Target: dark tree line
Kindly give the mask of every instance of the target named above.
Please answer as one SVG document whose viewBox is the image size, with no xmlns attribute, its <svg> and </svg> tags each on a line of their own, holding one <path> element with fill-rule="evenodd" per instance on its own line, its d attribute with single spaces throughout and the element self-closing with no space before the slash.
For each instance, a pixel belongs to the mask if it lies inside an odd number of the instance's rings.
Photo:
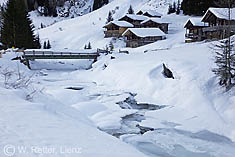
<svg viewBox="0 0 235 157">
<path fill-rule="evenodd" d="M 106 4 L 110 3 L 109 2 L 109 0 L 94 0 L 93 6 L 93 10 L 96 10 L 100 8 Z"/>
<path fill-rule="evenodd" d="M 20 48 L 39 48 L 41 47 L 39 39 L 39 37 L 35 35 L 33 31 L 34 27 L 31 20 L 30 19 L 26 10 L 26 6 L 25 5 L 24 0 L 8 0 L 7 5 L 3 12 L 2 13 L 2 18 L 1 32 L 1 36 L 0 40 L 4 47 L 5 48 L 15 47 Z"/>
<path fill-rule="evenodd" d="M 215 7 L 215 0 L 183 0 L 181 6 L 184 14 L 187 15 L 196 15 L 200 16 L 204 14 L 209 7 Z"/>
<path fill-rule="evenodd" d="M 45 16 L 52 16 L 56 17 L 58 15 L 57 12 L 56 5 L 57 7 L 58 0 L 26 0 L 27 4 L 26 3 L 27 7 L 27 10 L 30 11 L 37 9 L 39 7 L 43 8 L 40 10 L 38 10 L 39 12 Z"/>
<path fill-rule="evenodd" d="M 228 2 L 230 3 L 232 7 L 234 7 L 235 1 L 235 0 L 183 0 L 181 4 L 181 8 L 182 8 L 184 14 L 187 15 L 195 15 L 200 16 L 204 14 L 210 6 L 211 7 L 220 7 L 218 8 L 228 7 Z"/>
<path fill-rule="evenodd" d="M 173 2 L 173 4 L 170 4 L 168 10 L 168 14 L 176 13 L 178 16 L 180 14 L 181 6 L 180 1 L 178 0 L 176 5 L 176 2 Z"/>
</svg>

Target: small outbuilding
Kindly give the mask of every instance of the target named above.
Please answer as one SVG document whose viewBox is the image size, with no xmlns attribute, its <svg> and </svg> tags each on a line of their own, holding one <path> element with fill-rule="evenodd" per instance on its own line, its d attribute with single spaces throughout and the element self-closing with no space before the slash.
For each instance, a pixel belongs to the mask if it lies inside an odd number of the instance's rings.
<svg viewBox="0 0 235 157">
<path fill-rule="evenodd" d="M 159 40 L 167 39 L 166 38 L 166 34 L 158 28 L 128 28 L 123 34 L 124 38 L 125 36 L 126 43 L 126 47 L 131 47 L 133 48 L 141 46 L 155 42 Z"/>
<path fill-rule="evenodd" d="M 201 22 L 201 18 L 191 18 L 185 23 L 184 28 L 186 28 L 185 41 L 186 42 L 188 42 L 201 41 L 205 39 L 205 36 L 203 36 L 203 32 L 202 29 L 209 26 L 208 25 L 208 24 Z"/>
<path fill-rule="evenodd" d="M 105 37 L 105 38 L 112 37 L 121 37 L 124 32 L 129 28 L 130 28 L 134 27 L 134 25 L 128 22 L 124 21 L 112 21 L 110 22 L 103 27 L 103 28 L 107 29 L 104 31 Z"/>
</svg>

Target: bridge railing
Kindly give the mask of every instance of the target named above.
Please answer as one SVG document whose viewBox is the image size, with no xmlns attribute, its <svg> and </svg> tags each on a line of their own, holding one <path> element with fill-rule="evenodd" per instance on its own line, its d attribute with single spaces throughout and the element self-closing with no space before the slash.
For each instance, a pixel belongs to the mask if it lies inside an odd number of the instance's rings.
<svg viewBox="0 0 235 157">
<path fill-rule="evenodd" d="M 24 56 L 30 56 L 28 55 L 33 56 L 31 55 L 36 56 L 75 56 L 80 55 L 80 56 L 84 55 L 88 56 L 87 55 L 93 56 L 97 56 L 99 54 L 97 53 L 81 53 L 65 52 L 60 52 L 44 51 L 24 51 Z"/>
</svg>

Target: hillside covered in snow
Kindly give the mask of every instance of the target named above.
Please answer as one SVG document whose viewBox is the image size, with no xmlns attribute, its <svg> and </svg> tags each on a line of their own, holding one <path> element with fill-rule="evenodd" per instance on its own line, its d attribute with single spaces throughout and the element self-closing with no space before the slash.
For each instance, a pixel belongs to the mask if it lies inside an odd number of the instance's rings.
<svg viewBox="0 0 235 157">
<path fill-rule="evenodd" d="M 167 14 L 168 6 L 174 0 L 112 0 L 110 3 L 99 9 L 85 15 L 56 21 L 52 24 L 55 19 L 41 16 L 37 16 L 36 12 L 31 12 L 30 16 L 36 26 L 36 33 L 40 35 L 41 43 L 49 40 L 52 46 L 51 50 L 70 51 L 80 51 L 90 42 L 93 50 L 104 49 L 109 46 L 111 41 L 114 45 L 114 51 L 110 54 L 101 54 L 95 64 L 90 60 L 41 60 L 29 61 L 33 70 L 28 70 L 26 66 L 17 61 L 10 61 L 19 54 L 12 50 L 7 51 L 0 60 L 1 69 L 0 74 L 0 97 L 3 101 L 0 112 L 0 149 L 0 156 L 6 155 L 6 149 L 17 156 L 78 156 L 89 157 L 94 156 L 107 157 L 111 156 L 134 157 L 142 156 L 155 157 L 163 156 L 172 157 L 233 157 L 235 153 L 235 87 L 227 92 L 218 84 L 218 80 L 211 70 L 216 66 L 214 62 L 214 54 L 210 46 L 218 41 L 185 43 L 185 32 L 184 25 L 190 17 L 182 15 Z M 126 48 L 124 38 L 104 38 L 104 29 L 109 11 L 113 13 L 114 20 L 123 17 L 127 12 L 131 4 L 135 12 L 144 9 L 151 9 L 163 14 L 162 18 L 169 23 L 169 32 L 164 40 L 136 48 Z M 18 77 L 19 71 L 30 78 L 30 86 L 26 88 L 15 88 L 11 86 L 6 90 L 6 71 L 13 71 L 17 72 L 10 78 L 14 80 Z M 163 77 L 163 63 L 173 72 L 174 79 Z M 46 149 L 40 153 L 41 148 L 52 149 L 51 153 L 45 153 Z M 24 146 L 27 152 L 21 152 L 18 148 Z M 45 23 L 48 27 L 40 28 L 41 23 Z M 65 151 L 76 147 L 70 154 Z M 129 53 L 119 53 L 119 51 L 128 51 Z M 10 145 L 10 149 L 5 148 Z"/>
</svg>

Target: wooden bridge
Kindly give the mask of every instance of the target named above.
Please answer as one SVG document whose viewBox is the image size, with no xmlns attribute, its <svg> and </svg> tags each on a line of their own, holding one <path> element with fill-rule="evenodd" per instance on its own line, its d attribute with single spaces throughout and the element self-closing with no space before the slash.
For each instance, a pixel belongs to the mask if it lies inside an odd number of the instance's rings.
<svg viewBox="0 0 235 157">
<path fill-rule="evenodd" d="M 29 60 L 44 59 L 94 59 L 94 62 L 98 60 L 97 59 L 101 52 L 102 53 L 108 53 L 108 51 L 97 49 L 96 53 L 91 51 L 93 50 L 81 50 L 81 53 L 75 52 L 62 52 L 56 51 L 58 52 L 53 51 L 43 50 L 37 49 L 39 50 L 27 50 L 23 51 L 23 59 L 30 70 L 30 67 Z M 86 52 L 89 51 L 89 52 L 90 53 Z"/>
</svg>

